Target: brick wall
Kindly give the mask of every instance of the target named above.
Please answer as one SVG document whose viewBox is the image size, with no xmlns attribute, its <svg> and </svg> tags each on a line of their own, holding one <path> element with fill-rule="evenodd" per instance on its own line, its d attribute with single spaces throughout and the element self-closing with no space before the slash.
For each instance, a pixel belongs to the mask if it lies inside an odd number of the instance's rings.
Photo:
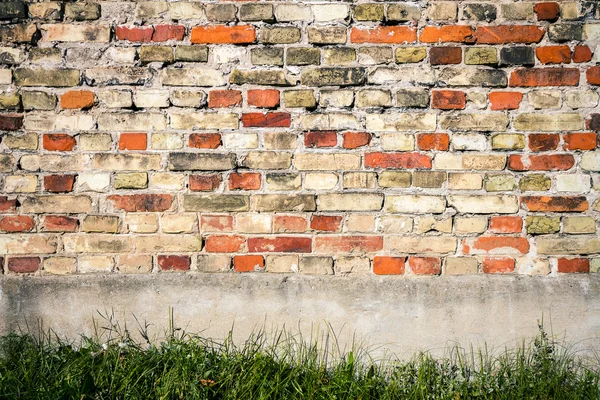
<svg viewBox="0 0 600 400">
<path fill-rule="evenodd" d="M 152 273 L 167 271 L 239 272 L 258 271 L 309 274 L 549 274 L 599 271 L 600 263 L 599 212 L 600 154 L 598 150 L 600 63 L 600 8 L 592 1 L 530 2 L 523 1 L 305 2 L 291 1 L 262 2 L 114 2 L 0 2 L 0 189 L 0 263 L 5 274 Z"/>
</svg>

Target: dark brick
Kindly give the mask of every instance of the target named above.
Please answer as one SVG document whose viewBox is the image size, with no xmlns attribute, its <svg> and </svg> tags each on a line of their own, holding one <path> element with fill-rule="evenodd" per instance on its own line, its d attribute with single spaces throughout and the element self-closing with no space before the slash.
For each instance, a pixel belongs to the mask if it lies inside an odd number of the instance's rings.
<svg viewBox="0 0 600 400">
<path fill-rule="evenodd" d="M 534 49 L 530 47 L 519 46 L 517 47 L 506 47 L 501 49 L 500 54 L 501 65 L 535 65 L 535 56 Z"/>
<path fill-rule="evenodd" d="M 463 13 L 463 19 L 469 20 L 486 21 L 490 22 L 497 18 L 497 10 L 495 6 L 491 4 L 466 4 Z"/>
<path fill-rule="evenodd" d="M 288 48 L 286 56 L 286 61 L 288 65 L 316 65 L 320 64 L 320 53 L 319 49 L 315 48 Z"/>
<path fill-rule="evenodd" d="M 26 7 L 24 2 L 10 2 L 6 2 L 0 3 L 0 20 L 7 20 L 15 18 L 27 18 L 27 12 Z"/>
<path fill-rule="evenodd" d="M 35 272 L 39 269 L 40 265 L 40 257 L 10 257 L 7 262 L 7 267 L 10 272 L 19 273 L 31 273 Z"/>
<path fill-rule="evenodd" d="M 65 6 L 65 18 L 68 19 L 77 21 L 94 20 L 99 19 L 101 15 L 101 11 L 100 4 L 88 2 L 77 2 L 73 3 L 67 3 Z"/>
<path fill-rule="evenodd" d="M 462 60 L 462 49 L 459 47 L 432 47 L 429 53 L 431 66 L 432 65 L 460 64 Z"/>
<path fill-rule="evenodd" d="M 591 114 L 589 122 L 589 129 L 596 131 L 600 131 L 600 114 Z"/>
<path fill-rule="evenodd" d="M 557 42 L 580 41 L 583 39 L 583 26 L 580 24 L 557 24 L 549 27 L 548 31 L 548 35 L 551 41 Z"/>
<path fill-rule="evenodd" d="M 0 130 L 9 131 L 15 131 L 21 129 L 23 125 L 23 116 L 15 114 L 6 114 L 4 115 L 0 115 Z"/>
</svg>

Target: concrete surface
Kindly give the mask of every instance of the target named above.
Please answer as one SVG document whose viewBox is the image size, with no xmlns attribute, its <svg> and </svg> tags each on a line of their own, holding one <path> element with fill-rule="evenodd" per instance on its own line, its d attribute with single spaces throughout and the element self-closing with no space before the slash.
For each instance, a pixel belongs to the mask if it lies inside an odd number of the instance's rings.
<svg viewBox="0 0 600 400">
<path fill-rule="evenodd" d="M 401 357 L 407 357 L 417 350 L 429 350 L 437 354 L 453 344 L 481 346 L 485 342 L 492 348 L 500 349 L 524 338 L 531 339 L 537 332 L 537 321 L 543 317 L 547 330 L 576 343 L 578 348 L 600 348 L 600 276 L 576 275 L 549 277 L 475 276 L 410 279 L 390 277 L 315 277 L 266 274 L 161 274 L 157 275 L 45 277 L 3 277 L 0 281 L 0 334 L 27 326 L 33 330 L 41 324 L 62 336 L 75 337 L 80 333 L 91 334 L 94 318 L 100 326 L 106 325 L 98 313 L 114 313 L 116 320 L 134 330 L 136 325 L 133 315 L 151 324 L 151 334 L 158 335 L 168 327 L 169 307 L 173 308 L 176 326 L 222 340 L 233 327 L 236 339 L 245 338 L 251 331 L 264 328 L 268 331 L 284 327 L 292 332 L 300 331 L 306 336 L 332 329 L 342 344 L 347 343 L 354 335 L 377 355 L 390 351 Z"/>
</svg>

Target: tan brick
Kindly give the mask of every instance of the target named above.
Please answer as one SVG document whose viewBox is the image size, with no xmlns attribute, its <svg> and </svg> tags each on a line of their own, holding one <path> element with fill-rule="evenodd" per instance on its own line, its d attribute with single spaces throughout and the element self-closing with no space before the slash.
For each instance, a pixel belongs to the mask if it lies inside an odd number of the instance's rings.
<svg viewBox="0 0 600 400">
<path fill-rule="evenodd" d="M 197 258 L 196 263 L 196 267 L 199 272 L 228 272 L 231 268 L 231 256 L 227 255 L 204 254 L 200 254 Z"/>
<path fill-rule="evenodd" d="M 376 211 L 381 210 L 383 201 L 383 194 L 365 193 L 326 193 L 317 195 L 318 211 Z"/>
<path fill-rule="evenodd" d="M 63 236 L 63 243 L 65 251 L 71 253 L 122 253 L 129 252 L 132 248 L 130 237 L 107 234 L 98 234 L 72 235 L 71 234 Z"/>
<path fill-rule="evenodd" d="M 176 214 L 163 214 L 161 218 L 162 233 L 190 233 L 198 231 L 198 219 L 196 214 L 187 214 L 180 213 Z"/>
<path fill-rule="evenodd" d="M 508 195 L 490 195 L 486 196 L 480 195 L 474 195 L 470 196 L 466 195 L 449 195 L 447 198 L 449 207 L 455 208 L 458 212 L 463 213 L 485 214 L 489 213 L 510 214 L 518 212 L 519 208 L 517 197 Z"/>
<path fill-rule="evenodd" d="M 455 217 L 454 220 L 455 232 L 458 234 L 483 233 L 487 228 L 487 217 Z"/>
<path fill-rule="evenodd" d="M 155 154 L 95 154 L 93 160 L 94 168 L 106 171 L 136 171 L 157 170 L 162 169 L 160 165 L 162 160 L 162 156 Z"/>
<path fill-rule="evenodd" d="M 116 270 L 121 273 L 126 274 L 148 273 L 152 271 L 152 256 L 146 255 L 119 255 Z"/>
<path fill-rule="evenodd" d="M 249 214 L 237 214 L 235 220 L 235 231 L 242 233 L 270 233 L 272 230 L 272 216 L 268 214 L 255 213 Z"/>
<path fill-rule="evenodd" d="M 267 255 L 266 260 L 265 272 L 282 273 L 290 273 L 299 271 L 299 255 Z"/>
<path fill-rule="evenodd" d="M 14 235 L 4 234 L 0 236 L 0 254 L 51 254 L 56 252 L 57 248 L 57 239 L 53 236 L 28 234 L 30 235 Z"/>
<path fill-rule="evenodd" d="M 158 220 L 156 214 L 130 213 L 125 216 L 125 223 L 130 232 L 139 233 L 153 233 L 157 232 L 158 228 Z"/>
<path fill-rule="evenodd" d="M 59 24 L 45 24 L 40 27 L 44 33 L 43 38 L 44 41 L 55 42 L 91 42 L 108 43 L 110 40 L 110 26 L 92 25 Z"/>
<path fill-rule="evenodd" d="M 4 192 L 9 193 L 31 193 L 36 191 L 38 183 L 38 179 L 37 175 L 9 175 L 5 177 L 4 184 Z"/>
<path fill-rule="evenodd" d="M 301 256 L 299 262 L 299 269 L 300 273 L 304 274 L 313 275 L 333 275 L 333 260 L 331 257 L 313 256 Z"/>
<path fill-rule="evenodd" d="M 540 236 L 535 239 L 535 245 L 539 254 L 551 255 L 592 254 L 596 254 L 600 253 L 600 239 L 593 236 L 583 236 L 559 238 L 553 238 Z"/>
<path fill-rule="evenodd" d="M 136 252 L 141 253 L 172 252 L 198 252 L 202 250 L 202 237 L 194 235 L 145 235 L 132 238 Z"/>
<path fill-rule="evenodd" d="M 551 271 L 550 261 L 538 258 L 518 257 L 515 260 L 515 269 L 518 274 L 529 275 L 548 275 Z"/>
<path fill-rule="evenodd" d="M 79 258 L 79 265 L 76 272 L 83 273 L 108 273 L 112 272 L 115 264 L 113 257 L 107 256 L 85 256 Z"/>
<path fill-rule="evenodd" d="M 294 157 L 294 165 L 297 170 L 328 170 L 332 171 L 347 170 L 353 170 L 360 169 L 361 159 L 359 154 L 347 154 L 339 153 L 335 154 L 313 153 L 297 153 Z"/>
<path fill-rule="evenodd" d="M 404 216 L 392 215 L 384 215 L 377 218 L 377 231 L 384 233 L 408 233 L 412 232 L 413 228 L 413 218 Z"/>
<path fill-rule="evenodd" d="M 77 259 L 73 257 L 51 257 L 45 259 L 43 263 L 43 268 L 44 272 L 55 275 L 63 275 L 72 274 L 76 272 L 77 266 Z"/>
<path fill-rule="evenodd" d="M 327 190 L 335 188 L 338 184 L 339 178 L 337 174 L 331 173 L 306 173 L 304 181 L 304 188 L 308 190 Z"/>
<path fill-rule="evenodd" d="M 81 195 L 43 195 L 45 196 L 29 197 L 25 198 L 22 202 L 21 211 L 25 213 L 88 213 L 92 211 L 93 207 L 91 198 L 89 196 Z"/>
<path fill-rule="evenodd" d="M 389 236 L 384 238 L 384 250 L 392 252 L 416 254 L 423 253 L 423 254 L 434 253 L 442 254 L 443 253 L 452 253 L 456 251 L 457 245 L 457 238 L 450 236 Z"/>
<path fill-rule="evenodd" d="M 473 274 L 477 274 L 478 270 L 478 260 L 474 257 L 446 257 L 444 267 L 444 275 L 458 275 Z"/>
<path fill-rule="evenodd" d="M 370 260 L 368 257 L 351 256 L 347 257 L 339 257 L 335 260 L 334 267 L 335 274 L 344 276 L 349 275 L 367 275 L 371 274 L 371 269 Z"/>
<path fill-rule="evenodd" d="M 119 229 L 119 219 L 117 216 L 99 215 L 87 215 L 83 220 L 81 226 L 81 230 L 85 232 L 104 233 L 117 233 Z"/>
<path fill-rule="evenodd" d="M 425 213 L 443 213 L 446 208 L 446 199 L 442 196 L 412 195 L 387 195 L 386 197 L 384 211 L 394 213 L 412 213 L 416 214 Z"/>
</svg>

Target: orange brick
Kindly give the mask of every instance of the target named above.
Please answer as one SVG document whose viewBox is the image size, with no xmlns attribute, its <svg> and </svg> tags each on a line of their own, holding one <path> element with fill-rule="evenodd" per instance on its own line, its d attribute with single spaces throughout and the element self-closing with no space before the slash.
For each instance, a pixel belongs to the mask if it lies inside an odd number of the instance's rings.
<svg viewBox="0 0 600 400">
<path fill-rule="evenodd" d="M 581 196 L 523 196 L 521 199 L 521 205 L 525 210 L 533 212 L 580 212 L 587 211 L 589 207 L 589 204 L 585 196 Z"/>
<path fill-rule="evenodd" d="M 566 259 L 568 258 L 560 258 L 557 260 L 558 272 L 561 273 L 589 273 L 589 260 L 584 258 Z"/>
<path fill-rule="evenodd" d="M 305 217 L 298 216 L 280 215 L 276 215 L 274 219 L 273 226 L 273 231 L 276 233 L 290 233 L 305 232 L 309 226 Z"/>
<path fill-rule="evenodd" d="M 515 260 L 511 258 L 485 258 L 482 263 L 482 272 L 489 274 L 501 274 L 510 273 L 514 271 L 515 264 Z"/>
<path fill-rule="evenodd" d="M 313 215 L 311 219 L 311 223 L 310 225 L 311 229 L 319 231 L 336 232 L 340 231 L 341 226 L 342 218 L 341 216 L 314 215 Z"/>
<path fill-rule="evenodd" d="M 418 275 L 439 275 L 441 272 L 441 259 L 436 257 L 418 257 L 412 256 L 408 258 L 408 263 L 410 266 L 412 273 Z"/>
<path fill-rule="evenodd" d="M 248 172 L 246 173 L 231 173 L 229 177 L 229 190 L 259 190 L 261 186 L 261 173 L 252 173 Z"/>
<path fill-rule="evenodd" d="M 529 250 L 530 246 L 528 240 L 523 237 L 501 236 L 481 236 L 472 240 L 470 239 L 465 239 L 463 243 L 463 252 L 466 254 L 489 254 L 493 253 L 508 254 L 517 252 L 521 254 L 526 254 Z"/>
<path fill-rule="evenodd" d="M 509 169 L 517 171 L 554 171 L 567 170 L 573 167 L 576 162 L 572 154 L 555 154 L 533 155 L 519 155 L 513 154 L 509 156 L 508 165 Z"/>
<path fill-rule="evenodd" d="M 64 134 L 43 134 L 43 149 L 50 151 L 72 151 L 76 144 L 76 139 L 70 135 Z"/>
<path fill-rule="evenodd" d="M 433 26 L 425 26 L 419 37 L 419 41 L 425 43 L 443 43 L 447 42 L 468 43 L 474 43 L 475 41 L 473 28 L 465 25 L 459 26 L 448 25 L 439 27 Z"/>
<path fill-rule="evenodd" d="M 494 233 L 520 233 L 522 230 L 523 222 L 521 216 L 492 216 L 490 220 L 490 231 Z"/>
<path fill-rule="evenodd" d="M 60 104 L 61 108 L 66 109 L 86 109 L 90 108 L 94 105 L 94 101 L 95 97 L 93 92 L 89 91 L 69 91 L 60 96 Z"/>
<path fill-rule="evenodd" d="M 389 44 L 408 43 L 412 43 L 416 41 L 417 37 L 417 32 L 415 28 L 404 26 L 380 26 L 366 29 L 356 28 L 352 28 L 350 36 L 350 41 L 353 43 L 378 43 L 382 44 L 385 43 Z"/>
<path fill-rule="evenodd" d="M 593 54 L 589 46 L 585 45 L 578 45 L 580 46 L 575 46 L 573 52 L 572 57 L 572 61 L 575 63 L 583 63 L 588 62 L 592 60 Z"/>
<path fill-rule="evenodd" d="M 208 104 L 209 108 L 219 108 L 236 107 L 242 105 L 242 95 L 240 91 L 234 90 L 214 90 L 209 93 Z"/>
<path fill-rule="evenodd" d="M 251 272 L 260 271 L 264 270 L 265 263 L 264 261 L 264 257 L 259 255 L 241 255 L 233 257 L 233 264 L 235 272 Z"/>
<path fill-rule="evenodd" d="M 479 44 L 493 44 L 516 43 L 522 43 L 527 44 L 540 42 L 545 33 L 544 29 L 537 26 L 529 25 L 506 25 L 502 26 L 478 26 L 475 33 L 476 42 Z"/>
<path fill-rule="evenodd" d="M 343 132 L 343 148 L 348 149 L 353 149 L 365 146 L 368 146 L 370 142 L 372 137 L 370 133 L 364 132 Z"/>
<path fill-rule="evenodd" d="M 221 181 L 220 176 L 215 174 L 209 175 L 190 175 L 189 182 L 189 187 L 191 191 L 212 191 L 216 190 L 219 186 Z"/>
<path fill-rule="evenodd" d="M 215 26 L 203 26 L 192 28 L 191 33 L 191 43 L 206 44 L 248 44 L 256 42 L 256 32 L 253 26 L 249 25 L 228 26 L 222 25 Z"/>
<path fill-rule="evenodd" d="M 594 67 L 589 67 L 586 71 L 586 78 L 588 83 L 592 85 L 600 85 L 600 67 L 596 66 L 592 66 Z"/>
<path fill-rule="evenodd" d="M 200 133 L 198 134 L 192 134 L 189 136 L 189 140 L 188 144 L 190 148 L 215 149 L 221 146 L 221 135 L 217 133 Z"/>
<path fill-rule="evenodd" d="M 597 137 L 596 133 L 592 132 L 586 132 L 584 133 L 568 133 L 563 135 L 564 143 L 564 150 L 594 150 L 597 146 Z"/>
<path fill-rule="evenodd" d="M 205 251 L 210 252 L 230 253 L 234 253 L 239 252 L 242 248 L 246 241 L 245 237 L 237 235 L 211 235 L 206 238 L 205 245 Z"/>
<path fill-rule="evenodd" d="M 560 7 L 559 3 L 555 2 L 541 2 L 543 3 L 538 3 L 534 5 L 534 11 L 536 14 L 538 20 L 543 21 L 554 21 L 558 19 L 560 12 Z"/>
<path fill-rule="evenodd" d="M 147 146 L 147 134 L 143 133 L 121 133 L 119 140 L 119 150 L 145 150 Z"/>
<path fill-rule="evenodd" d="M 512 71 L 509 80 L 509 86 L 514 87 L 532 87 L 555 86 L 576 86 L 579 84 L 580 74 L 579 70 L 575 68 L 523 68 Z"/>
<path fill-rule="evenodd" d="M 528 136 L 529 146 L 530 149 L 535 152 L 548 151 L 557 149 L 558 145 L 560 141 L 560 136 L 557 134 L 531 134 Z"/>
<path fill-rule="evenodd" d="M 337 145 L 337 133 L 334 131 L 312 131 L 310 132 L 306 132 L 304 136 L 304 145 L 308 148 L 315 147 L 319 148 L 334 147 Z"/>
<path fill-rule="evenodd" d="M 432 97 L 431 102 L 432 108 L 447 110 L 456 109 L 464 109 L 466 105 L 466 95 L 464 92 L 456 90 L 433 90 L 431 93 Z"/>
<path fill-rule="evenodd" d="M 370 168 L 411 169 L 431 169 L 432 166 L 431 157 L 427 155 L 419 153 L 408 153 L 376 152 L 371 153 L 365 153 L 365 158 L 364 163 L 365 167 Z"/>
<path fill-rule="evenodd" d="M 543 64 L 550 64 L 571 63 L 571 51 L 569 46 L 561 45 L 563 46 L 548 46 L 540 47 L 536 48 L 536 55 L 538 59 Z"/>
<path fill-rule="evenodd" d="M 490 92 L 488 97 L 491 104 L 491 110 L 511 110 L 518 109 L 524 95 L 520 92 L 515 92 L 497 91 L 495 92 Z"/>
<path fill-rule="evenodd" d="M 379 275 L 397 275 L 404 274 L 405 270 L 405 257 L 375 256 L 373 259 L 373 273 Z"/>
<path fill-rule="evenodd" d="M 420 150 L 430 150 L 447 151 L 449 147 L 449 143 L 450 139 L 448 134 L 444 133 L 429 133 L 425 134 L 417 134 L 417 145 Z"/>
<path fill-rule="evenodd" d="M 255 89 L 247 91 L 247 101 L 249 106 L 265 108 L 275 108 L 279 105 L 280 101 L 280 94 L 278 90 L 274 89 Z"/>
</svg>

